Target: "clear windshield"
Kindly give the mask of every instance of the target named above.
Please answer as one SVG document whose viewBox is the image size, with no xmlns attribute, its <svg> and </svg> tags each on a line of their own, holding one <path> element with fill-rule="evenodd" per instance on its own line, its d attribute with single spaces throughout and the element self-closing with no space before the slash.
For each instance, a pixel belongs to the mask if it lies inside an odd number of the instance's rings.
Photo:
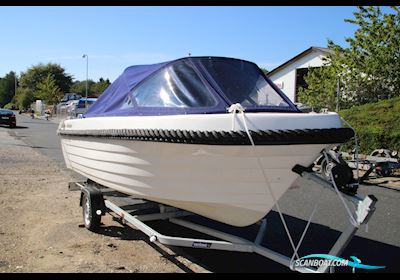
<svg viewBox="0 0 400 280">
<path fill-rule="evenodd" d="M 200 58 L 201 63 L 211 75 L 212 79 L 214 79 L 221 91 L 229 101 L 232 104 L 239 103 L 246 108 L 253 107 L 268 107 L 289 108 L 290 106 L 270 84 L 260 72 L 259 68 L 254 64 L 244 61 L 231 59 L 219 58 Z"/>
<path fill-rule="evenodd" d="M 216 105 L 216 101 L 203 82 L 197 74 L 190 63 L 186 61 L 180 61 L 160 71 L 152 77 L 147 80 L 133 91 L 133 95 L 135 98 L 138 106 L 147 107 L 191 108 L 202 107 L 211 107 Z"/>
</svg>

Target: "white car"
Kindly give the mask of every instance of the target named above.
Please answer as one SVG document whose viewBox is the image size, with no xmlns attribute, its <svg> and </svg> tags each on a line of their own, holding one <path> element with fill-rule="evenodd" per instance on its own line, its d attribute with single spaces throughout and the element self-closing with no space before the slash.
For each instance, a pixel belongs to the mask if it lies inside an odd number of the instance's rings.
<svg viewBox="0 0 400 280">
<path fill-rule="evenodd" d="M 78 117 L 85 113 L 97 100 L 97 98 L 88 98 L 87 101 L 87 108 L 85 108 L 85 98 L 83 98 L 74 101 L 78 101 L 74 104 L 73 110 L 71 112 L 71 116 L 75 118 L 76 117 Z"/>
<path fill-rule="evenodd" d="M 67 116 L 72 117 L 70 118 L 74 118 L 76 115 L 75 111 L 76 109 L 76 105 L 78 104 L 79 100 L 71 100 L 69 101 L 68 101 L 65 107 L 66 108 L 66 112 Z"/>
</svg>

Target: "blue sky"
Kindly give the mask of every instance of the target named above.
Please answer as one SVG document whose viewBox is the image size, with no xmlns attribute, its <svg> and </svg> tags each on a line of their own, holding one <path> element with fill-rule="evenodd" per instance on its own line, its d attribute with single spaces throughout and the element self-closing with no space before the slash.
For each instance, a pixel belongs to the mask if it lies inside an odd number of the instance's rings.
<svg viewBox="0 0 400 280">
<path fill-rule="evenodd" d="M 353 36 L 356 26 L 344 22 L 344 18 L 352 18 L 352 13 L 357 8 L 352 6 L 316 7 L 305 6 L 287 7 L 209 7 L 205 6 L 175 7 L 89 7 L 41 7 L 37 6 L 27 7 L 1 7 L 0 8 L 0 25 L 2 38 L 0 46 L 0 78 L 10 71 L 16 71 L 18 75 L 30 67 L 39 63 L 58 63 L 77 80 L 86 80 L 86 60 L 81 55 L 87 53 L 89 58 L 89 78 L 96 81 L 101 77 L 114 81 L 126 67 L 138 64 L 150 64 L 174 59 L 186 56 L 190 52 L 193 56 L 212 55 L 234 57 L 252 61 L 270 70 L 284 62 L 311 46 L 325 47 L 328 38 L 345 47 L 345 37 Z"/>
</svg>

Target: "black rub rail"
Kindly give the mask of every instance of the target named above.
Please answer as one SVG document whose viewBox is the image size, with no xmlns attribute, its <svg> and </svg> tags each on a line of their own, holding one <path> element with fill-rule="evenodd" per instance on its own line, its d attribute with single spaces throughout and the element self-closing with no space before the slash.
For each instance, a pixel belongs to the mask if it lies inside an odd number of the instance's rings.
<svg viewBox="0 0 400 280">
<path fill-rule="evenodd" d="M 63 129 L 58 131 L 58 134 L 63 136 L 82 137 L 111 138 L 140 141 L 164 142 L 175 143 L 216 145 L 252 145 L 246 131 L 204 131 L 182 130 L 148 129 L 113 129 L 91 130 L 67 130 Z M 330 128 L 328 129 L 306 129 L 284 130 L 265 130 L 249 131 L 253 140 L 256 145 L 287 145 L 310 144 L 328 144 L 343 143 L 350 139 L 354 136 L 354 132 L 349 128 Z"/>
</svg>

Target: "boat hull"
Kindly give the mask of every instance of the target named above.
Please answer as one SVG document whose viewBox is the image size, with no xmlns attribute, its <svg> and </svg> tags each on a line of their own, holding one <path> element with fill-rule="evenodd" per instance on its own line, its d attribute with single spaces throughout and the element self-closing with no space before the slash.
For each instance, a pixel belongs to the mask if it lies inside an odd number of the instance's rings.
<svg viewBox="0 0 400 280">
<path fill-rule="evenodd" d="M 127 194 L 184 209 L 224 223 L 236 226 L 245 226 L 255 223 L 265 216 L 275 204 L 270 191 L 270 186 L 276 199 L 280 198 L 297 178 L 297 174 L 291 171 L 294 165 L 299 164 L 308 166 L 327 145 L 321 144 L 257 146 L 253 147 L 249 145 L 205 145 L 166 143 L 90 137 L 74 137 L 64 135 L 61 140 L 63 152 L 67 167 L 98 183 Z M 259 158 L 267 180 L 265 179 L 258 160 L 255 154 Z"/>
<path fill-rule="evenodd" d="M 342 143 L 352 136 L 352 131 L 342 128 L 340 118 L 337 114 L 265 113 L 246 113 L 245 117 L 233 114 L 217 114 L 154 116 L 99 117 L 65 120 L 61 122 L 58 130 L 67 167 L 100 184 L 127 194 L 180 208 L 233 226 L 245 226 L 255 223 L 265 216 L 274 206 L 273 195 L 277 200 L 288 190 L 298 175 L 291 170 L 297 164 L 309 166 L 325 147 Z M 251 145 L 246 129 L 254 141 L 255 146 Z"/>
</svg>

